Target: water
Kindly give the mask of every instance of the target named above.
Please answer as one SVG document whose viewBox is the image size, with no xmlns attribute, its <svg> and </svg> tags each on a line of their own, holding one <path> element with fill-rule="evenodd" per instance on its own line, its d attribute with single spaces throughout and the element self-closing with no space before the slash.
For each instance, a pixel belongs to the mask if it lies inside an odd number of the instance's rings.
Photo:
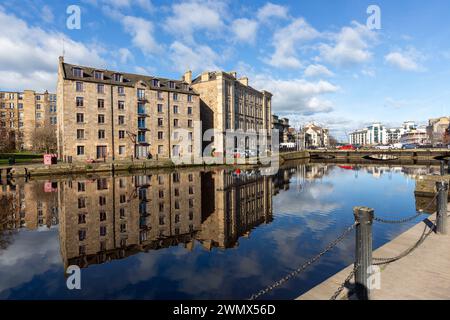
<svg viewBox="0 0 450 320">
<path fill-rule="evenodd" d="M 164 171 L 111 177 L 94 176 L 48 180 L 19 181 L 2 186 L 0 210 L 0 299 L 244 299 L 287 274 L 316 254 L 354 222 L 352 207 L 362 205 L 374 208 L 377 215 L 387 218 L 407 217 L 416 213 L 416 200 L 414 194 L 415 176 L 428 173 L 438 168 L 414 166 L 407 167 L 358 165 L 308 164 L 290 163 L 273 176 L 263 176 L 257 171 L 233 171 L 229 169 Z M 342 243 L 299 276 L 264 297 L 270 299 L 294 299 L 353 262 L 355 234 L 351 233 Z M 422 217 L 402 225 L 374 224 L 374 248 L 379 247 L 419 221 Z M 70 265 L 81 266 L 82 290 L 67 290 L 65 270 Z"/>
</svg>

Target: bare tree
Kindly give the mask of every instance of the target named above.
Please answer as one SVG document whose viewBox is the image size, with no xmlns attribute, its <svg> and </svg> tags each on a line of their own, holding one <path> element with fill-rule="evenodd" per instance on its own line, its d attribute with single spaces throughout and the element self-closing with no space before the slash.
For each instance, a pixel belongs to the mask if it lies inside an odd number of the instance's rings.
<svg viewBox="0 0 450 320">
<path fill-rule="evenodd" d="M 10 225 L 12 217 L 14 216 L 14 209 L 13 202 L 14 200 L 12 196 L 1 195 L 0 200 L 0 249 L 6 249 L 12 242 L 12 237 L 16 230 L 12 229 Z"/>
<path fill-rule="evenodd" d="M 330 135 L 328 140 L 329 142 L 329 146 L 332 147 L 336 147 L 338 143 L 337 139 L 333 136 Z"/>
<path fill-rule="evenodd" d="M 49 153 L 57 151 L 57 141 L 56 132 L 52 126 L 44 126 L 36 129 L 32 137 L 33 148 L 37 151 Z"/>
<path fill-rule="evenodd" d="M 15 138 L 14 134 L 12 130 L 6 127 L 0 126 L 0 138 L 1 136 L 0 143 L 0 153 L 4 153 L 14 151 L 15 149 Z"/>
</svg>

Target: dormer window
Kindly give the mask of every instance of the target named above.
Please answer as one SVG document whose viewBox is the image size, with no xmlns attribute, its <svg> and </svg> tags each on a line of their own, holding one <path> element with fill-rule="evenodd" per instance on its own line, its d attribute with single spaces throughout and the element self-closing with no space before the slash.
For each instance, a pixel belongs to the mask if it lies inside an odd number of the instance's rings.
<svg viewBox="0 0 450 320">
<path fill-rule="evenodd" d="M 81 77 L 79 78 L 83 77 L 83 70 L 80 68 L 73 68 L 73 76 L 76 77 Z"/>
<path fill-rule="evenodd" d="M 175 83 L 173 81 L 169 81 L 169 88 L 171 89 L 175 89 Z"/>
<path fill-rule="evenodd" d="M 99 80 L 103 80 L 103 72 L 99 71 L 94 71 L 94 78 Z"/>
<path fill-rule="evenodd" d="M 157 79 L 153 79 L 152 81 L 152 85 L 155 87 L 159 87 L 159 80 Z"/>
<path fill-rule="evenodd" d="M 117 74 L 117 73 L 113 75 L 113 77 L 114 81 L 118 82 L 122 82 L 123 80 L 123 76 L 121 74 Z"/>
</svg>

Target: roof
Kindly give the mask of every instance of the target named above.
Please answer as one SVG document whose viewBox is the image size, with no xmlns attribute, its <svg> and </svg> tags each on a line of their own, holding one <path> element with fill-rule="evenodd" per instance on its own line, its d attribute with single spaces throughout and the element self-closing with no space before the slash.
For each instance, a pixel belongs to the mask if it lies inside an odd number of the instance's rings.
<svg viewBox="0 0 450 320">
<path fill-rule="evenodd" d="M 63 63 L 64 79 L 76 81 L 82 80 L 83 81 L 111 85 L 111 84 L 119 86 L 130 87 L 135 87 L 135 85 L 141 82 L 146 86 L 154 90 L 168 91 L 193 94 L 197 95 L 189 84 L 180 80 L 175 80 L 151 76 L 135 74 L 90 67 L 69 64 L 67 63 Z M 83 70 L 83 78 L 81 79 L 73 75 L 72 68 L 79 68 Z M 94 77 L 94 71 L 99 71 L 103 73 L 103 79 L 98 79 Z M 114 74 L 120 74 L 123 78 L 123 82 L 115 81 L 113 77 Z M 159 86 L 154 86 L 152 82 L 155 79 L 159 80 Z M 173 82 L 175 84 L 175 88 L 169 88 L 169 82 Z M 188 90 L 184 89 L 183 86 L 187 86 Z"/>
</svg>

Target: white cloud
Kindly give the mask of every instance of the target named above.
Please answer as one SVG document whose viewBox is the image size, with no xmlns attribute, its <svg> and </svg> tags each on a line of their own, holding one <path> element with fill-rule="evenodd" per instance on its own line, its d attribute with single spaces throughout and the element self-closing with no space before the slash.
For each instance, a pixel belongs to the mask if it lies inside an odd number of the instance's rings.
<svg viewBox="0 0 450 320">
<path fill-rule="evenodd" d="M 26 22 L 13 15 L 6 14 L 0 7 L 0 25 L 4 26 L 8 26 L 8 32 L 0 32 L 0 72 L 0 88 L 5 89 L 18 90 L 29 89 L 54 91 L 56 86 L 57 77 L 58 57 L 62 54 L 63 38 L 66 55 L 66 61 L 76 64 L 83 64 L 94 65 L 100 67 L 104 66 L 104 61 L 100 56 L 98 48 L 93 48 L 81 43 L 72 40 L 62 33 L 49 31 L 45 31 L 41 28 L 28 26 Z"/>
<path fill-rule="evenodd" d="M 323 95 L 337 92 L 339 88 L 331 83 L 323 80 L 312 82 L 302 79 L 296 79 L 286 80 L 276 79 L 269 76 L 261 75 L 257 75 L 254 80 L 255 86 L 260 89 L 264 89 L 270 92 L 274 95 L 272 104 L 274 113 L 279 112 L 293 112 L 304 115 L 310 115 L 318 113 L 327 113 L 333 111 L 333 106 L 332 102 L 324 98 Z"/>
<path fill-rule="evenodd" d="M 268 60 L 267 63 L 274 67 L 287 68 L 299 68 L 302 66 L 302 62 L 297 58 L 297 49 L 300 44 L 318 37 L 320 33 L 308 24 L 303 18 L 300 18 L 295 20 L 287 26 L 275 32 L 273 39 L 273 44 L 275 51 Z"/>
<path fill-rule="evenodd" d="M 419 52 L 413 48 L 409 48 L 408 50 L 404 51 L 399 50 L 391 52 L 385 56 L 385 61 L 392 66 L 404 71 L 414 71 L 418 72 L 426 69 L 420 65 L 420 61 L 424 59 L 423 55 Z"/>
<path fill-rule="evenodd" d="M 153 26 L 152 22 L 142 18 L 131 16 L 124 16 L 121 20 L 126 32 L 130 34 L 132 38 L 132 44 L 138 48 L 145 54 L 151 55 L 159 53 L 163 48 L 158 44 L 153 35 Z"/>
<path fill-rule="evenodd" d="M 191 1 L 179 3 L 172 5 L 172 15 L 167 18 L 164 23 L 166 30 L 178 37 L 180 37 L 187 42 L 192 43 L 194 42 L 193 35 L 194 32 L 202 30 L 209 32 L 219 32 L 224 26 L 222 18 L 225 14 L 225 4 L 220 1 L 207 1 L 191 0 Z"/>
<path fill-rule="evenodd" d="M 273 18 L 279 18 L 284 19 L 288 18 L 288 8 L 280 5 L 278 5 L 268 2 L 262 7 L 258 10 L 257 14 L 257 18 L 262 22 L 266 22 L 268 19 Z"/>
<path fill-rule="evenodd" d="M 319 45 L 320 55 L 320 59 L 335 65 L 346 66 L 367 62 L 372 58 L 372 53 L 369 48 L 377 42 L 377 34 L 373 31 L 369 30 L 366 26 L 353 21 L 351 26 L 343 27 L 340 32 L 331 36 L 334 41 L 333 45 L 325 44 Z"/>
<path fill-rule="evenodd" d="M 305 77 L 311 77 L 311 78 L 323 76 L 333 76 L 334 74 L 326 67 L 322 65 L 318 64 L 314 65 L 310 65 L 305 69 L 304 73 Z"/>
<path fill-rule="evenodd" d="M 233 21 L 231 28 L 237 41 L 252 43 L 254 43 L 256 38 L 258 26 L 258 22 L 257 21 L 244 18 L 240 19 L 237 19 Z"/>
<path fill-rule="evenodd" d="M 41 15 L 42 19 L 46 22 L 49 23 L 53 22 L 54 18 L 54 15 L 50 7 L 46 5 L 45 4 L 42 8 Z"/>
<path fill-rule="evenodd" d="M 205 45 L 186 46 L 186 45 L 178 41 L 176 41 L 170 45 L 170 58 L 173 63 L 174 68 L 179 72 L 185 72 L 186 70 L 190 70 L 194 72 L 201 72 L 207 70 L 213 70 L 220 69 L 216 64 L 220 57 L 209 47 Z"/>
<path fill-rule="evenodd" d="M 152 12 L 154 11 L 154 7 L 151 1 L 152 0 L 83 0 L 83 1 L 92 5 L 98 6 L 99 5 L 105 5 L 110 7 L 116 9 L 120 10 L 129 9 L 133 7 L 138 7 L 143 9 L 148 12 Z"/>
<path fill-rule="evenodd" d="M 127 48 L 120 48 L 118 52 L 119 54 L 120 63 L 125 64 L 130 61 L 134 59 L 134 57 L 130 50 Z"/>
</svg>

